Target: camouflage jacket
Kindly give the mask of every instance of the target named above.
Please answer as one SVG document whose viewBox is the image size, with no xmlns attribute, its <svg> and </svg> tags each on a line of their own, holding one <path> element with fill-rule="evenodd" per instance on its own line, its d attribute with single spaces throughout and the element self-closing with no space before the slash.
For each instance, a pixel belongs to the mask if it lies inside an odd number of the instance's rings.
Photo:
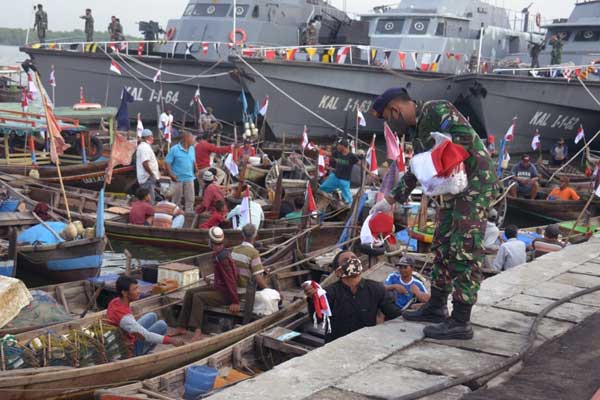
<svg viewBox="0 0 600 400">
<path fill-rule="evenodd" d="M 471 196 L 484 195 L 495 195 L 498 185 L 498 181 L 492 160 L 477 132 L 473 129 L 468 121 L 456 108 L 452 103 L 444 100 L 436 100 L 417 105 L 417 127 L 411 139 L 415 150 L 415 154 L 430 150 L 434 146 L 434 141 L 429 134 L 433 132 L 440 132 L 451 136 L 454 143 L 462 146 L 470 153 L 470 157 L 465 161 L 466 172 L 469 179 L 468 191 Z M 392 191 L 392 197 L 406 189 L 402 179 Z"/>
<path fill-rule="evenodd" d="M 85 30 L 84 28 L 85 33 L 93 33 L 94 29 L 94 19 L 92 15 L 85 15 L 81 17 L 81 18 L 85 20 Z"/>
<path fill-rule="evenodd" d="M 48 23 L 48 19 L 47 14 L 46 12 L 42 10 L 38 10 L 35 14 L 35 21 L 34 28 L 37 29 L 47 29 Z"/>
</svg>

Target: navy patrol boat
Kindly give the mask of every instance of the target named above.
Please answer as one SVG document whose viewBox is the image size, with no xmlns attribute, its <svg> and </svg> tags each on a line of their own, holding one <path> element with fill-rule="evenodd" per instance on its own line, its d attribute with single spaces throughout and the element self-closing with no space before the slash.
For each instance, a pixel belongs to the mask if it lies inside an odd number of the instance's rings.
<svg viewBox="0 0 600 400">
<path fill-rule="evenodd" d="M 85 101 L 111 105 L 118 104 L 124 86 L 136 100 L 130 106 L 131 117 L 141 112 L 143 120 L 157 120 L 157 109 L 171 108 L 177 120 L 182 120 L 185 113 L 191 110 L 190 103 L 198 89 L 203 105 L 214 108 L 216 117 L 226 121 L 238 121 L 242 118 L 241 86 L 227 75 L 235 68 L 227 59 L 235 42 L 240 52 L 242 47 L 247 51 L 262 46 L 280 47 L 297 46 L 310 20 L 318 22 L 320 43 L 329 43 L 343 41 L 339 34 L 342 27 L 350 24 L 350 20 L 345 13 L 331 6 L 325 0 L 248 0 L 237 3 L 230 1 L 191 0 L 180 18 L 169 20 L 164 30 L 154 21 L 140 23 L 140 30 L 145 37 L 145 41 L 84 43 L 80 42 L 33 44 L 20 48 L 30 55 L 43 77 L 49 76 L 53 65 L 58 88 L 55 101 L 58 106 L 72 106 L 79 98 L 81 86 L 85 87 Z M 250 112 L 254 107 L 248 95 Z"/>
</svg>

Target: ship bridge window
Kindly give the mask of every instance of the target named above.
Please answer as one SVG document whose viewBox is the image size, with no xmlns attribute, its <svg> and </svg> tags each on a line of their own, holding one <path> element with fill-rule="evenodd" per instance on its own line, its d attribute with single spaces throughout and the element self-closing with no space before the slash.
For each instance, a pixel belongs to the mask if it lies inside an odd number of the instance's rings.
<svg viewBox="0 0 600 400">
<path fill-rule="evenodd" d="M 243 5 L 237 4 L 236 7 L 236 17 L 241 18 L 241 17 L 245 17 L 249 9 L 249 5 Z M 230 11 L 229 16 L 232 16 L 232 11 Z"/>
<path fill-rule="evenodd" d="M 215 17 L 225 17 L 230 9 L 230 4 L 196 4 L 194 5 L 190 5 L 186 10 L 184 16 L 192 16 Z"/>
<path fill-rule="evenodd" d="M 429 24 L 430 19 L 413 19 L 410 26 L 410 30 L 409 32 L 410 34 L 419 35 L 426 35 Z"/>
<path fill-rule="evenodd" d="M 445 36 L 446 28 L 446 23 L 444 22 L 439 22 L 437 26 L 435 35 L 438 36 Z"/>
<path fill-rule="evenodd" d="M 549 35 L 549 39 L 550 38 L 555 35 L 561 38 L 561 40 L 566 41 L 568 41 L 571 35 L 571 31 L 550 31 Z"/>
<path fill-rule="evenodd" d="M 582 31 L 578 31 L 575 35 L 575 36 L 574 40 L 578 42 L 587 42 L 596 41 L 600 40 L 600 31 L 596 30 L 584 30 Z"/>
<path fill-rule="evenodd" d="M 255 5 L 254 9 L 253 7 L 252 16 L 254 18 L 259 18 L 260 14 L 259 7 L 258 5 Z"/>
<path fill-rule="evenodd" d="M 376 31 L 377 34 L 400 34 L 402 33 L 405 21 L 404 19 L 381 19 L 377 22 Z"/>
</svg>

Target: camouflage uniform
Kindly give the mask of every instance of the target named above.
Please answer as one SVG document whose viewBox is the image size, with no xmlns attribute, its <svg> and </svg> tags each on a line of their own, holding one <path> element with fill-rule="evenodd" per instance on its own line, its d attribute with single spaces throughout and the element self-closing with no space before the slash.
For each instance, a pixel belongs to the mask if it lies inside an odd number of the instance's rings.
<svg viewBox="0 0 600 400">
<path fill-rule="evenodd" d="M 94 26 L 94 19 L 92 15 L 91 14 L 87 15 L 87 14 L 83 16 L 80 17 L 85 20 L 85 29 L 84 29 L 86 36 L 86 42 L 93 42 Z"/>
<path fill-rule="evenodd" d="M 562 62 L 562 52 L 564 44 L 564 42 L 559 38 L 553 39 L 550 43 L 552 47 L 551 56 L 551 65 L 555 65 L 563 63 Z"/>
<path fill-rule="evenodd" d="M 45 42 L 46 33 L 48 26 L 48 20 L 47 13 L 43 10 L 38 10 L 35 15 L 35 20 L 34 29 L 38 29 L 37 30 L 38 39 L 41 44 Z"/>
<path fill-rule="evenodd" d="M 469 181 L 466 191 L 456 196 L 444 196 L 444 204 L 438 212 L 436 230 L 434 235 L 433 248 L 435 256 L 432 278 L 432 285 L 448 295 L 454 288 L 453 297 L 454 301 L 471 305 L 475 303 L 482 278 L 481 269 L 483 258 L 483 241 L 485 233 L 488 209 L 497 195 L 498 183 L 493 164 L 483 142 L 464 116 L 449 101 L 430 101 L 417 108 L 418 119 L 416 133 L 412 139 L 416 154 L 432 148 L 434 141 L 430 136 L 430 132 L 439 132 L 451 135 L 453 143 L 462 145 L 471 155 L 465 162 L 466 171 Z M 392 191 L 392 196 L 399 199 L 414 189 L 414 184 L 401 180 Z"/>
</svg>

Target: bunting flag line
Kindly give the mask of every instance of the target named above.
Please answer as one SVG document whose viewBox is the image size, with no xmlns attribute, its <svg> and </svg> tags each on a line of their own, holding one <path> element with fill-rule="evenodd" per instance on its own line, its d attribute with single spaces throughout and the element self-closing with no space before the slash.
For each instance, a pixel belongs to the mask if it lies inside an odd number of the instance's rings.
<svg viewBox="0 0 600 400">
<path fill-rule="evenodd" d="M 269 96 L 267 95 L 261 107 L 258 112 L 258 113 L 264 117 L 267 113 L 269 104 Z"/>
<path fill-rule="evenodd" d="M 128 49 L 128 42 L 120 42 L 120 50 L 123 51 L 127 51 Z"/>
<path fill-rule="evenodd" d="M 286 50 L 286 60 L 290 61 L 295 59 L 295 55 L 297 51 L 297 49 L 295 48 L 291 49 Z"/>
<path fill-rule="evenodd" d="M 532 140 L 531 145 L 533 151 L 537 151 L 540 149 L 541 145 L 539 130 L 537 128 L 534 135 L 534 136 Z"/>
<path fill-rule="evenodd" d="M 569 82 L 570 82 L 572 75 L 572 70 L 569 68 L 565 68 L 562 72 L 564 78 Z"/>
<path fill-rule="evenodd" d="M 214 43 L 215 52 L 220 56 L 220 44 L 218 43 Z"/>
<path fill-rule="evenodd" d="M 160 79 L 161 75 L 161 70 L 158 70 L 153 78 L 153 83 L 155 83 Z"/>
<path fill-rule="evenodd" d="M 56 87 L 55 70 L 53 65 L 51 68 L 51 69 L 49 81 L 50 86 L 55 87 Z"/>
<path fill-rule="evenodd" d="M 113 60 L 112 62 L 111 60 L 110 71 L 111 71 L 119 75 L 122 75 L 122 70 L 118 63 L 117 62 Z"/>
<path fill-rule="evenodd" d="M 276 56 L 276 51 L 274 50 L 265 50 L 265 56 L 264 54 L 265 59 L 270 60 L 275 58 Z"/>
<path fill-rule="evenodd" d="M 431 67 L 431 71 L 434 72 L 438 72 L 439 70 L 439 65 L 441 61 L 442 55 L 440 54 L 438 54 L 434 56 L 433 61 Z"/>
<path fill-rule="evenodd" d="M 367 126 L 365 117 L 359 108 L 357 108 L 357 124 L 362 127 L 366 127 Z"/>
<path fill-rule="evenodd" d="M 208 53 L 209 47 L 209 43 L 205 42 L 202 42 L 202 53 L 205 57 Z"/>
<path fill-rule="evenodd" d="M 421 71 L 429 71 L 431 67 L 432 61 L 432 54 L 430 53 L 424 53 L 421 59 L 420 68 Z"/>
<path fill-rule="evenodd" d="M 315 48 L 305 48 L 306 52 L 309 56 L 310 59 L 312 59 L 315 55 L 317 51 L 317 49 Z"/>
<path fill-rule="evenodd" d="M 378 50 L 375 48 L 371 48 L 370 53 L 370 61 L 371 65 L 376 59 L 378 54 Z"/>
<path fill-rule="evenodd" d="M 339 49 L 337 54 L 336 61 L 337 64 L 344 64 L 350 51 L 350 46 L 344 46 Z"/>
<path fill-rule="evenodd" d="M 411 57 L 414 63 L 415 69 L 418 68 L 419 65 L 418 60 L 418 52 L 411 52 Z"/>
<path fill-rule="evenodd" d="M 242 55 L 245 57 L 253 57 L 255 54 L 256 50 L 252 47 L 249 47 L 242 50 Z"/>
<path fill-rule="evenodd" d="M 140 58 L 141 56 L 142 58 L 145 47 L 145 43 L 144 42 L 140 42 L 138 45 L 137 53 Z"/>
<path fill-rule="evenodd" d="M 515 129 L 516 125 L 517 117 L 514 117 L 511 124 L 506 133 L 504 137 L 504 140 L 507 142 L 512 142 L 514 138 L 515 133 Z"/>
<path fill-rule="evenodd" d="M 577 144 L 582 140 L 585 138 L 585 133 L 582 125 L 578 128 L 576 136 L 574 140 L 574 143 Z"/>
<path fill-rule="evenodd" d="M 192 42 L 187 42 L 186 45 L 185 56 L 191 55 L 192 52 L 191 52 L 193 44 L 195 44 Z"/>
<path fill-rule="evenodd" d="M 400 66 L 402 70 L 406 69 L 406 53 L 404 52 L 398 52 L 398 54 L 400 62 Z"/>
</svg>

